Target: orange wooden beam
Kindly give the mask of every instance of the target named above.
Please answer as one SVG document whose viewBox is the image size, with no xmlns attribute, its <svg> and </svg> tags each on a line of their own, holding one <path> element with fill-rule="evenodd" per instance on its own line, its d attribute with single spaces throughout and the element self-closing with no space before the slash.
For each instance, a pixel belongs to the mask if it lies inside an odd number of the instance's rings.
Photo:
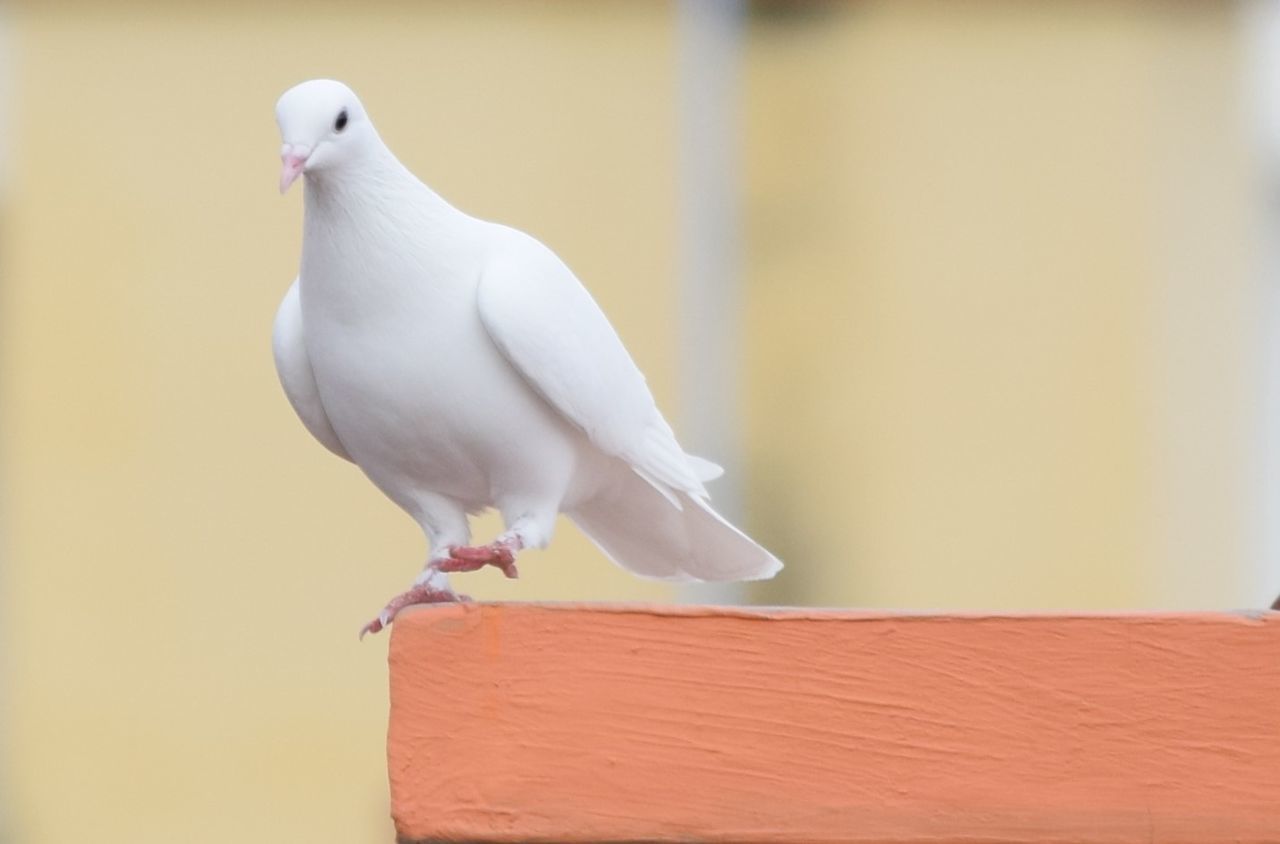
<svg viewBox="0 0 1280 844">
<path fill-rule="evenodd" d="M 944 616 L 671 607 L 469 604 L 414 609 L 401 614 L 392 630 L 389 756 L 393 814 L 401 841 L 539 842 L 1038 842 L 1187 842 L 1280 842 L 1280 613 L 1116 616 Z"/>
</svg>

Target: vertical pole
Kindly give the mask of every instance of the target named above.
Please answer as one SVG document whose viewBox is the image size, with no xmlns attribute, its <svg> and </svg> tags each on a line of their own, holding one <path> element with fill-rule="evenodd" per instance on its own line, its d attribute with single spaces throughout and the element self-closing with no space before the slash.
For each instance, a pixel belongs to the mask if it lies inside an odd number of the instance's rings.
<svg viewBox="0 0 1280 844">
<path fill-rule="evenodd" d="M 1253 233 L 1260 250 L 1255 270 L 1260 276 L 1261 360 L 1256 438 L 1257 458 L 1255 466 L 1258 509 L 1256 523 L 1260 526 L 1254 572 L 1247 587 L 1257 591 L 1256 605 L 1267 606 L 1280 591 L 1280 0 L 1244 0 L 1240 4 L 1240 27 L 1246 92 L 1256 146 L 1258 229 Z"/>
<path fill-rule="evenodd" d="M 740 196 L 741 88 L 742 48 L 746 9 L 744 0 L 677 0 L 678 41 L 679 245 L 681 400 L 681 436 L 688 451 L 723 464 L 727 474 L 711 486 L 714 505 L 730 520 L 740 521 L 742 514 L 740 363 L 741 323 L 740 283 L 742 252 Z M 740 584 L 699 584 L 682 589 L 684 600 L 713 603 L 741 603 L 745 594 Z"/>
</svg>

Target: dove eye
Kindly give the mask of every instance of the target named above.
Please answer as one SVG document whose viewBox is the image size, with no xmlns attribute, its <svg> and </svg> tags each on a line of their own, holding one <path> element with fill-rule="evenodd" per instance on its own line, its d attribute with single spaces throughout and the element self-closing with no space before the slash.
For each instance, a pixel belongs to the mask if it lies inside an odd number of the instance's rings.
<svg viewBox="0 0 1280 844">
<path fill-rule="evenodd" d="M 342 132 L 346 127 L 348 123 L 348 113 L 346 109 L 342 109 L 335 120 L 334 127 L 335 132 Z"/>
</svg>

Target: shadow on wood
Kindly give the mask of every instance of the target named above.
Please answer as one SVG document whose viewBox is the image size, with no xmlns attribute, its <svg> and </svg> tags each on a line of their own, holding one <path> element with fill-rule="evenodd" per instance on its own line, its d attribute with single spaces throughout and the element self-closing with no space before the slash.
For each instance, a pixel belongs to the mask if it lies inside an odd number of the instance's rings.
<svg viewBox="0 0 1280 844">
<path fill-rule="evenodd" d="M 389 756 L 393 815 L 402 841 L 543 842 L 1064 842 L 1280 842 L 1280 616 L 1274 613 L 1122 616 L 943 616 L 644 606 L 468 604 L 409 609 L 392 627 Z"/>
</svg>

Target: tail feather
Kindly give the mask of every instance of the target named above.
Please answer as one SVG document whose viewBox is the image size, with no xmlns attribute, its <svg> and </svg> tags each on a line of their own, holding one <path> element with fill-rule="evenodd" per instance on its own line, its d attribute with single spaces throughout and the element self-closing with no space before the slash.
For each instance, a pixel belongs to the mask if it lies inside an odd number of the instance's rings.
<svg viewBox="0 0 1280 844">
<path fill-rule="evenodd" d="M 701 481 L 705 482 L 714 480 L 720 477 L 724 473 L 724 469 L 716 463 L 706 459 L 692 455 L 686 455 L 689 462 L 692 467 L 695 474 Z"/>
<path fill-rule="evenodd" d="M 677 492 L 683 505 L 679 510 L 666 497 L 628 467 L 622 465 L 610 487 L 569 514 L 594 543 L 619 565 L 641 576 L 672 581 L 732 581 L 768 579 L 783 567 L 778 559 L 716 513 L 702 498 Z"/>
</svg>

